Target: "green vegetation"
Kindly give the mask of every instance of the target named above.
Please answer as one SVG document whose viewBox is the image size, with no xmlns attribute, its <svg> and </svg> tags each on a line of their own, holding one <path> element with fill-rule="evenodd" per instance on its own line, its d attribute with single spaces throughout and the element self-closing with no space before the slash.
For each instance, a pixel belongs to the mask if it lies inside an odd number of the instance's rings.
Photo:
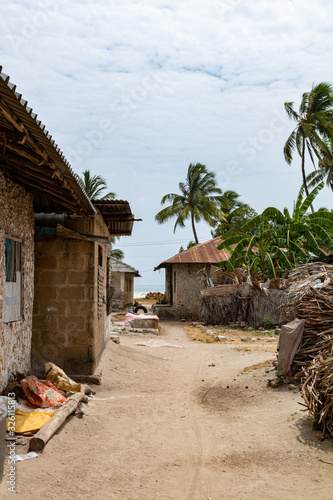
<svg viewBox="0 0 333 500">
<path fill-rule="evenodd" d="M 223 193 L 219 207 L 220 211 L 219 218 L 216 222 L 216 228 L 211 231 L 212 237 L 222 236 L 226 233 L 237 229 L 243 225 L 258 214 L 247 204 L 240 201 L 240 195 L 234 191 L 228 190 Z"/>
<path fill-rule="evenodd" d="M 102 192 L 107 189 L 107 184 L 105 179 L 98 175 L 91 175 L 90 170 L 86 170 L 82 173 L 82 177 L 77 176 L 80 183 L 90 200 L 110 200 L 115 199 L 115 193 L 109 192 L 101 197 Z M 121 249 L 113 248 L 117 237 L 111 236 L 110 240 L 111 246 L 111 256 L 119 260 L 124 260 L 124 253 Z"/>
<path fill-rule="evenodd" d="M 96 175 L 92 176 L 90 170 L 86 170 L 82 173 L 82 177 L 77 176 L 80 183 L 90 200 L 110 200 L 115 198 L 115 193 L 109 192 L 102 196 L 100 196 L 103 191 L 107 188 L 106 180 L 100 176 Z"/>
<path fill-rule="evenodd" d="M 224 240 L 218 248 L 226 248 L 232 254 L 228 262 L 223 262 L 219 265 L 231 271 L 240 267 L 248 267 L 250 272 L 255 272 L 262 278 L 268 277 L 273 278 L 285 276 L 286 272 L 296 265 L 307 261 L 312 257 L 325 255 L 325 251 L 333 253 L 333 213 L 320 210 L 309 215 L 307 211 L 320 190 L 324 187 L 324 183 L 320 183 L 304 200 L 304 185 L 301 189 L 291 215 L 286 207 L 282 212 L 273 207 L 266 208 L 261 215 L 256 216 L 241 227 L 239 231 L 230 232 L 226 235 Z M 252 235 L 253 229 L 257 229 L 256 234 Z"/>
</svg>

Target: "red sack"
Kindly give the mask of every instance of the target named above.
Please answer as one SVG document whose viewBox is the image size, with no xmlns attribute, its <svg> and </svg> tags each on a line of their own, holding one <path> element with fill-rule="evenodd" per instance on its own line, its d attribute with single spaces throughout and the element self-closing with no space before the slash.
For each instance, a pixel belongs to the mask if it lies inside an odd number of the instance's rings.
<svg viewBox="0 0 333 500">
<path fill-rule="evenodd" d="M 32 376 L 21 380 L 21 385 L 24 392 L 27 398 L 31 404 L 37 407 L 44 408 L 60 405 L 64 404 L 67 400 L 57 389 L 50 381 L 40 381 Z"/>
</svg>

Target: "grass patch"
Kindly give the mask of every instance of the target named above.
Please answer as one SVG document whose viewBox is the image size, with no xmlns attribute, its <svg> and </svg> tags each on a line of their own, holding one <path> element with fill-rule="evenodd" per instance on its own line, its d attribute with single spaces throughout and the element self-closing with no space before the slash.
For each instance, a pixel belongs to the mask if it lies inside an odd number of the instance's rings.
<svg viewBox="0 0 333 500">
<path fill-rule="evenodd" d="M 113 315 L 112 319 L 116 320 L 117 321 L 124 321 L 126 314 L 124 313 L 117 313 Z"/>
<path fill-rule="evenodd" d="M 276 344 L 274 343 L 275 344 L 265 345 L 260 345 L 242 346 L 238 346 L 233 349 L 236 349 L 238 351 L 243 351 L 248 352 L 255 351 L 272 352 L 276 352 Z"/>
<path fill-rule="evenodd" d="M 206 333 L 206 332 L 197 327 L 185 326 L 184 329 L 188 336 L 193 340 L 201 342 L 210 343 L 219 343 L 215 337 Z"/>
<path fill-rule="evenodd" d="M 242 372 L 248 372 L 256 370 L 259 370 L 263 368 L 271 367 L 275 359 L 271 359 L 264 362 L 259 363 L 243 369 Z"/>
</svg>

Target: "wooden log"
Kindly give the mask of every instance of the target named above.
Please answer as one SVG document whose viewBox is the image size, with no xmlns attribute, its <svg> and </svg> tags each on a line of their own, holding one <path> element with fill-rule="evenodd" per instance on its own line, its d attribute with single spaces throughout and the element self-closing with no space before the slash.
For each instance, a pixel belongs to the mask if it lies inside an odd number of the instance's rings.
<svg viewBox="0 0 333 500">
<path fill-rule="evenodd" d="M 70 414 L 74 413 L 81 401 L 87 402 L 87 397 L 84 393 L 80 392 L 74 394 L 68 398 L 67 402 L 57 410 L 53 417 L 45 424 L 43 426 L 30 441 L 30 450 L 35 451 L 41 451 L 47 443 L 57 431 L 65 421 Z"/>
</svg>

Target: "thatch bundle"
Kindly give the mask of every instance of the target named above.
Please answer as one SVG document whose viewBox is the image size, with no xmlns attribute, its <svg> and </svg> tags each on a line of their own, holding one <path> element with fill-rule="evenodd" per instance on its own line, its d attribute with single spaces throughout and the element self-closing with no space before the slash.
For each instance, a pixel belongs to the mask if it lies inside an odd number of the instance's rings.
<svg viewBox="0 0 333 500">
<path fill-rule="evenodd" d="M 326 436 L 333 437 L 333 367 L 332 344 L 332 340 L 327 340 L 323 342 L 322 350 L 308 367 L 303 369 L 303 375 L 301 389 L 303 398 L 311 415 L 319 425 L 322 431 L 322 440 Z"/>
<path fill-rule="evenodd" d="M 255 328 L 262 326 L 265 322 L 270 321 L 272 325 L 280 324 L 283 319 L 283 313 L 279 310 L 279 306 L 287 300 L 284 283 L 282 288 L 276 288 L 268 284 L 260 284 L 255 281 L 246 283 L 223 285 L 207 288 L 201 292 L 202 300 L 202 310 L 201 314 L 202 318 L 206 323 L 228 325 L 232 323 L 244 323 Z"/>
<path fill-rule="evenodd" d="M 282 306 L 285 316 L 290 320 L 296 318 L 305 319 L 305 326 L 301 346 L 293 361 L 293 374 L 301 378 L 301 390 L 304 401 L 312 416 L 319 423 L 322 430 L 322 439 L 326 435 L 333 436 L 333 265 L 318 263 L 312 263 L 298 268 L 292 276 L 293 282 L 290 287 L 288 293 L 290 301 Z"/>
<path fill-rule="evenodd" d="M 288 293 L 289 299 L 288 303 L 282 305 L 281 309 L 286 318 L 291 321 L 295 318 L 305 319 L 305 324 L 301 347 L 294 359 L 293 366 L 293 372 L 296 375 L 302 372 L 303 367 L 308 366 L 318 354 L 326 340 L 333 338 L 333 265 L 325 265 L 318 263 L 310 263 L 296 269 L 292 276 L 292 282 L 289 287 Z"/>
</svg>

